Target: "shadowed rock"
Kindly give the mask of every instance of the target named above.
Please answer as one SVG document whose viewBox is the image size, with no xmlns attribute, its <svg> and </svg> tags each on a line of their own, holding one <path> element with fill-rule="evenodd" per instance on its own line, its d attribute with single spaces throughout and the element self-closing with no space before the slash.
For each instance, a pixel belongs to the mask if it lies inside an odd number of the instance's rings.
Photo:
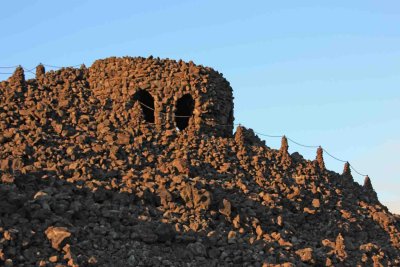
<svg viewBox="0 0 400 267">
<path fill-rule="evenodd" d="M 279 150 L 267 147 L 250 128 L 239 126 L 232 137 L 233 107 L 231 88 L 221 74 L 209 68 L 180 61 L 126 57 L 97 60 L 91 67 L 69 68 L 46 72 L 38 66 L 36 79 L 24 80 L 22 67 L 9 80 L 0 82 L 0 266 L 31 266 L 301 266 L 305 265 L 364 266 L 400 266 L 400 226 L 398 220 L 378 201 L 368 177 L 363 187 L 351 180 L 350 164 L 345 164 L 342 180 L 339 174 L 325 170 L 322 151 L 318 149 L 316 160 L 306 160 L 298 153 L 288 154 L 288 139 L 284 136 Z M 139 100 L 150 107 L 144 109 Z"/>
<path fill-rule="evenodd" d="M 281 140 L 281 145 L 280 150 L 281 154 L 288 154 L 289 144 L 288 146 L 288 141 L 286 137 L 287 136 L 283 136 Z"/>
<path fill-rule="evenodd" d="M 42 82 L 45 76 L 45 67 L 41 64 L 39 64 L 36 68 L 36 79 L 40 82 Z"/>
<path fill-rule="evenodd" d="M 364 182 L 363 186 L 366 190 L 370 191 L 374 191 L 371 181 L 368 175 L 367 175 L 364 180 Z"/>
<path fill-rule="evenodd" d="M 351 176 L 351 171 L 349 162 L 346 162 L 344 165 L 344 166 L 343 170 L 342 175 L 347 176 Z"/>
</svg>

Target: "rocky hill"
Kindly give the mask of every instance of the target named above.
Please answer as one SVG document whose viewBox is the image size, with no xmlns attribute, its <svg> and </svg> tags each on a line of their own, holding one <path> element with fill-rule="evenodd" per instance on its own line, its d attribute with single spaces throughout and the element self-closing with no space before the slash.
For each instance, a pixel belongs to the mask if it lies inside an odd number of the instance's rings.
<svg viewBox="0 0 400 267">
<path fill-rule="evenodd" d="M 239 126 L 232 135 L 217 136 L 211 132 L 197 132 L 189 127 L 181 131 L 174 129 L 163 130 L 144 119 L 144 110 L 138 102 L 124 107 L 134 111 L 129 123 L 120 117 L 123 111 L 106 105 L 94 94 L 90 84 L 89 69 L 83 66 L 79 69 L 69 68 L 45 73 L 43 67 L 39 65 L 37 79 L 25 80 L 22 68 L 17 69 L 13 76 L 0 84 L 0 265 L 9 266 L 310 266 L 400 266 L 400 220 L 379 202 L 368 176 L 362 186 L 353 181 L 349 165 L 345 164 L 342 175 L 325 169 L 322 149 L 316 150 L 316 160 L 306 160 L 299 153 L 289 154 L 287 141 L 284 137 L 279 150 L 270 148 L 249 129 Z M 166 61 L 150 59 L 163 65 Z M 182 67 L 187 63 L 173 61 Z"/>
</svg>

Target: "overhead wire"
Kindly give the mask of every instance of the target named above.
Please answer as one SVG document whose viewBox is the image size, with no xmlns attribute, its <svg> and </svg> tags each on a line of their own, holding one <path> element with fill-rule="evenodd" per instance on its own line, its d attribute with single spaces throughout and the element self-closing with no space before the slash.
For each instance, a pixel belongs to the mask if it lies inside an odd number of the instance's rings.
<svg viewBox="0 0 400 267">
<path fill-rule="evenodd" d="M 51 68 L 56 68 L 60 69 L 65 68 L 70 68 L 68 67 L 72 68 L 81 66 L 83 63 L 81 64 L 77 64 L 77 65 L 62 67 L 64 66 L 58 66 L 46 64 L 41 63 L 43 66 Z"/>
<path fill-rule="evenodd" d="M 341 162 L 346 163 L 347 163 L 347 161 L 340 159 L 336 157 L 329 153 L 326 149 L 322 148 L 325 153 L 334 159 Z"/>
<path fill-rule="evenodd" d="M 19 66 L 0 66 L 0 69 L 9 69 L 16 68 Z"/>
<path fill-rule="evenodd" d="M 368 176 L 365 174 L 363 174 L 358 171 L 350 164 L 349 163 L 350 168 L 355 172 L 361 176 Z"/>
<path fill-rule="evenodd" d="M 292 142 L 300 146 L 308 148 L 318 148 L 321 146 L 311 145 L 305 145 L 295 141 L 292 139 L 286 136 L 287 139 Z"/>
<path fill-rule="evenodd" d="M 272 135 L 256 132 L 254 130 L 254 133 L 259 135 L 273 138 L 281 138 L 284 136 L 280 135 Z"/>
<path fill-rule="evenodd" d="M 42 65 L 46 67 L 52 68 L 56 68 L 59 69 L 71 67 L 72 68 L 78 67 L 82 65 L 83 64 L 79 64 L 71 66 L 64 67 L 60 66 L 58 66 L 47 64 L 39 63 Z M 14 69 L 21 66 L 19 65 L 17 66 L 0 66 L 0 69 Z M 32 71 L 37 68 L 35 67 L 31 68 L 27 68 L 23 67 L 24 71 L 34 74 L 36 74 Z M 0 74 L 9 75 L 14 74 L 11 72 L 0 72 Z"/>
</svg>

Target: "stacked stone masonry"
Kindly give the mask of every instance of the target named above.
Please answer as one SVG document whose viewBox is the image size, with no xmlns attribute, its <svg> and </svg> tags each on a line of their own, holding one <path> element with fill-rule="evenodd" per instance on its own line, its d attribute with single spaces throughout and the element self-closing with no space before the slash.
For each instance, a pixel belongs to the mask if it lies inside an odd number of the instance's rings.
<svg viewBox="0 0 400 267">
<path fill-rule="evenodd" d="M 289 153 L 288 139 L 283 137 L 280 149 L 269 148 L 252 130 L 239 126 L 232 137 L 232 89 L 223 77 L 211 69 L 179 61 L 137 58 L 110 58 L 97 61 L 90 67 L 70 68 L 46 72 L 43 65 L 37 66 L 35 79 L 25 79 L 24 70 L 19 67 L 7 81 L 0 82 L 0 266 L 317 266 L 400 266 L 400 216 L 392 214 L 379 202 L 369 176 L 362 187 L 354 181 L 349 164 L 345 164 L 342 175 L 326 169 L 322 148 L 317 149 L 315 160 L 306 160 L 297 152 Z M 215 124 L 229 124 L 228 128 L 220 128 Z"/>
<path fill-rule="evenodd" d="M 88 81 L 93 93 L 101 102 L 104 106 L 109 105 L 114 111 L 120 110 L 129 122 L 129 109 L 134 105 L 135 95 L 141 91 L 148 92 L 154 100 L 154 124 L 160 130 L 176 129 L 176 116 L 178 100 L 185 96 L 193 99 L 194 105 L 191 117 L 189 121 L 189 129 L 193 131 L 225 136 L 231 135 L 233 127 L 233 102 L 232 89 L 227 81 L 223 78 L 221 74 L 208 67 L 197 66 L 191 62 L 187 63 L 182 61 L 163 60 L 152 58 L 126 58 L 111 58 L 95 61 L 88 71 Z M 147 106 L 153 108 L 152 104 L 141 107 L 148 110 Z M 190 116 L 190 113 L 185 115 Z"/>
<path fill-rule="evenodd" d="M 126 57 L 120 58 L 113 57 L 95 61 L 91 67 L 87 68 L 83 65 L 80 69 L 66 68 L 56 71 L 45 72 L 43 65 L 38 66 L 36 72 L 36 80 L 29 80 L 30 87 L 51 87 L 55 86 L 62 87 L 84 87 L 91 90 L 91 95 L 100 101 L 100 108 L 108 109 L 113 113 L 118 113 L 120 122 L 136 127 L 135 123 L 147 123 L 149 127 L 155 127 L 158 131 L 175 130 L 185 130 L 194 134 L 209 134 L 219 136 L 231 136 L 233 128 L 233 94 L 229 82 L 219 73 L 211 68 L 196 65 L 192 62 L 187 63 L 181 60 L 177 61 L 167 59 L 134 57 Z M 26 88 L 23 68 L 18 68 L 12 77 L 0 84 L 5 90 L 19 89 Z M 60 104 L 62 105 L 69 101 L 68 95 L 64 95 Z M 143 115 L 142 120 L 134 120 L 138 116 Z M 179 110 L 179 102 L 181 102 L 181 110 Z M 136 114 L 141 112 L 145 114 Z"/>
</svg>

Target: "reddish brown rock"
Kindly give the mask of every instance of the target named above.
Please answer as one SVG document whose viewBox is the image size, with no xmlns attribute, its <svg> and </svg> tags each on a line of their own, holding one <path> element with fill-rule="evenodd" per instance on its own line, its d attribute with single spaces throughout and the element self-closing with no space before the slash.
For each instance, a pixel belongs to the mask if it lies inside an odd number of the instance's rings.
<svg viewBox="0 0 400 267">
<path fill-rule="evenodd" d="M 192 207 L 196 209 L 200 209 L 207 210 L 209 206 L 211 203 L 211 193 L 204 189 L 197 189 L 196 185 L 187 184 L 181 191 L 180 195 L 185 202 L 188 207 Z"/>
<path fill-rule="evenodd" d="M 351 176 L 351 171 L 349 162 L 347 162 L 344 164 L 344 168 L 342 174 L 342 175 L 347 176 Z"/>
<path fill-rule="evenodd" d="M 303 248 L 305 249 L 300 249 L 296 251 L 296 254 L 300 257 L 301 261 L 308 263 L 314 263 L 313 256 L 313 249 L 311 248 Z"/>
<path fill-rule="evenodd" d="M 229 200 L 225 199 L 223 199 L 221 207 L 219 210 L 220 213 L 229 218 L 231 215 L 231 204 Z"/>
<path fill-rule="evenodd" d="M 364 182 L 363 186 L 366 190 L 371 191 L 373 191 L 373 189 L 371 181 L 369 177 L 370 176 L 366 176 L 364 180 Z"/>
<path fill-rule="evenodd" d="M 43 266 L 48 265 L 95 266 L 260 266 L 321 265 L 340 266 L 400 266 L 400 236 L 399 219 L 388 211 L 379 201 L 368 178 L 364 186 L 358 185 L 352 178 L 349 164 L 345 164 L 343 175 L 325 169 L 322 150 L 318 149 L 316 161 L 307 160 L 297 152 L 288 154 L 288 138 L 283 137 L 281 149 L 270 148 L 250 129 L 240 125 L 232 136 L 233 111 L 232 90 L 221 74 L 209 68 L 181 61 L 125 57 L 96 61 L 91 67 L 69 68 L 46 72 L 43 66 L 38 66 L 36 79 L 26 79 L 20 67 L 11 78 L 0 83 L 0 265 Z"/>
<path fill-rule="evenodd" d="M 71 234 L 66 227 L 56 227 L 50 226 L 50 227 L 46 229 L 45 233 L 47 237 L 47 238 L 51 243 L 52 247 L 57 250 L 61 250 L 61 248 L 60 246 L 64 240 L 71 236 Z"/>
<path fill-rule="evenodd" d="M 325 168 L 325 165 L 323 155 L 323 148 L 321 147 L 320 146 L 317 150 L 316 160 L 319 168 L 322 170 L 326 169 Z"/>
<path fill-rule="evenodd" d="M 179 173 L 186 174 L 190 173 L 189 172 L 189 165 L 187 161 L 188 160 L 182 159 L 175 159 L 172 163 L 172 164 L 176 169 Z"/>
</svg>

